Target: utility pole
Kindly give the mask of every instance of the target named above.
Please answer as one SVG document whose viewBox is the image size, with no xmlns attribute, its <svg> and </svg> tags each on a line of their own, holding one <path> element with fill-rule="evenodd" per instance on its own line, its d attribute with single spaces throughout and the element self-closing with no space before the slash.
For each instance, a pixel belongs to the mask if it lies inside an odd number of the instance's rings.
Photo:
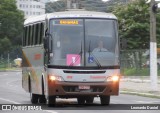
<svg viewBox="0 0 160 113">
<path fill-rule="evenodd" d="M 67 4 L 67 9 L 79 9 L 79 0 L 66 0 Z"/>
<path fill-rule="evenodd" d="M 67 9 L 71 9 L 71 4 L 72 0 L 66 0 L 67 4 Z"/>
<path fill-rule="evenodd" d="M 158 84 L 157 79 L 158 81 L 157 72 L 157 49 L 156 34 L 156 14 L 157 13 L 153 12 L 153 7 L 155 4 L 155 0 L 151 0 L 150 3 L 150 73 L 151 87 L 153 91 L 157 91 L 158 89 Z"/>
</svg>

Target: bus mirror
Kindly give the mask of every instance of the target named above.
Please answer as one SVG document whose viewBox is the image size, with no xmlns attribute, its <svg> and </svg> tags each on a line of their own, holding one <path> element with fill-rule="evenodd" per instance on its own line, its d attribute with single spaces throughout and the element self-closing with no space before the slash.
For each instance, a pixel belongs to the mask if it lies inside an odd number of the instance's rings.
<svg viewBox="0 0 160 113">
<path fill-rule="evenodd" d="M 44 43 L 44 49 L 45 49 L 49 48 L 47 46 L 47 38 L 46 37 L 43 39 Z"/>
<path fill-rule="evenodd" d="M 48 50 L 48 52 L 52 52 L 52 35 L 50 34 L 46 34 L 45 38 L 44 39 L 44 49 Z"/>
</svg>

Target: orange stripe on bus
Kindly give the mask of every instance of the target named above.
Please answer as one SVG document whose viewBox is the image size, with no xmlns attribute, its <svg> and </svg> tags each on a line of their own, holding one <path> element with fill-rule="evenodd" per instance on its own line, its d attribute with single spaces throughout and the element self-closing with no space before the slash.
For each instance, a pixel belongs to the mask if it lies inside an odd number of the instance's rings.
<svg viewBox="0 0 160 113">
<path fill-rule="evenodd" d="M 33 78 L 36 82 L 36 86 L 37 86 L 39 90 L 38 84 L 39 84 L 38 78 L 34 69 L 26 56 L 23 50 L 22 49 L 22 54 L 23 54 L 25 61 L 26 59 L 27 64 L 31 71 L 29 72 L 31 72 L 31 76 L 33 76 Z M 23 60 L 22 61 L 23 63 Z"/>
</svg>

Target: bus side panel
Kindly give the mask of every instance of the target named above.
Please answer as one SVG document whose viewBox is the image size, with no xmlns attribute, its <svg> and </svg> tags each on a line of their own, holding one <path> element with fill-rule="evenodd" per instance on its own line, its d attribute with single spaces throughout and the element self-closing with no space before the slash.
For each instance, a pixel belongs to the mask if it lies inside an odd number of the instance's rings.
<svg viewBox="0 0 160 113">
<path fill-rule="evenodd" d="M 42 94 L 42 73 L 44 73 L 44 50 L 42 46 L 37 46 L 35 47 L 29 47 L 23 48 L 23 56 L 22 63 L 23 61 L 22 66 L 22 86 L 25 90 L 25 91 L 29 92 L 29 85 L 31 89 L 30 89 L 32 93 L 37 94 Z M 30 82 L 29 81 L 30 78 Z M 30 85 L 28 84 L 30 83 Z"/>
</svg>

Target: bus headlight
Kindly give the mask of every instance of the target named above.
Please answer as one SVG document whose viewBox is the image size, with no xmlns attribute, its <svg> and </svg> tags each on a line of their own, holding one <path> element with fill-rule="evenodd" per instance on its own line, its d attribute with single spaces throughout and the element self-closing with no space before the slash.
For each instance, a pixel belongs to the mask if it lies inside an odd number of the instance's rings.
<svg viewBox="0 0 160 113">
<path fill-rule="evenodd" d="M 49 80 L 54 81 L 56 80 L 56 77 L 51 75 L 49 76 Z"/>
<path fill-rule="evenodd" d="M 49 80 L 52 81 L 63 81 L 63 78 L 61 76 L 49 75 Z"/>
<path fill-rule="evenodd" d="M 119 76 L 115 75 L 107 77 L 107 82 L 115 82 L 119 81 Z"/>
</svg>

